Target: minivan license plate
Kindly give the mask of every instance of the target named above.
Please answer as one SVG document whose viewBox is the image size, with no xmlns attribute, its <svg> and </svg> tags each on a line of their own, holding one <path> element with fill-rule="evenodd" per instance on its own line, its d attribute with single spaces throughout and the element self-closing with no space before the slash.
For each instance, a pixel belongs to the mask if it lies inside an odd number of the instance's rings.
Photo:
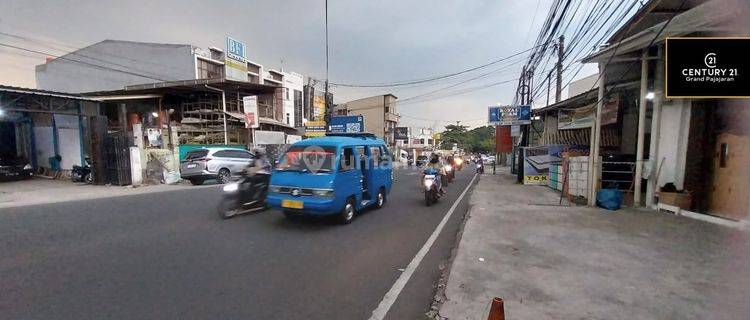
<svg viewBox="0 0 750 320">
<path fill-rule="evenodd" d="M 302 201 L 288 200 L 282 200 L 282 207 L 287 208 L 298 209 L 302 209 L 303 207 L 303 203 Z"/>
<path fill-rule="evenodd" d="M 189 163 L 187 166 L 187 168 L 194 168 L 198 165 L 194 163 L 193 163 Z"/>
</svg>

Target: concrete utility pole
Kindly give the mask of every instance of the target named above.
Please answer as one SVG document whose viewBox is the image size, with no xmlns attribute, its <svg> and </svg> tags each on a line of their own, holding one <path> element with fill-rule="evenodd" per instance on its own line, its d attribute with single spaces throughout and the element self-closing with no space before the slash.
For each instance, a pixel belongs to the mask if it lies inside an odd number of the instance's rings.
<svg viewBox="0 0 750 320">
<path fill-rule="evenodd" d="M 557 71 L 557 76 L 556 97 L 555 101 L 556 103 L 561 100 L 562 86 L 563 67 L 564 53 L 564 35 L 561 35 L 559 39 L 558 48 L 558 59 L 556 71 Z"/>
<path fill-rule="evenodd" d="M 519 89 L 520 97 L 520 105 L 530 105 L 532 102 L 532 94 L 531 89 L 533 85 L 532 78 L 533 80 L 534 69 L 524 66 L 521 78 L 521 85 Z M 519 147 L 518 152 L 517 175 L 517 182 L 522 184 L 524 176 L 523 164 L 524 160 L 523 154 L 523 150 Z M 522 126 L 522 133 L 521 140 L 519 144 L 520 147 L 527 147 L 529 143 L 530 125 L 528 124 Z"/>
</svg>

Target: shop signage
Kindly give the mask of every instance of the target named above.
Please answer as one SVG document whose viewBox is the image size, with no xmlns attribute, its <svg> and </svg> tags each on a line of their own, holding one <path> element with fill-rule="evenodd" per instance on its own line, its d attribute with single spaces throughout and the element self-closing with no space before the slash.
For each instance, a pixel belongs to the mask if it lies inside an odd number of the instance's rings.
<svg viewBox="0 0 750 320">
<path fill-rule="evenodd" d="M 254 129 L 259 127 L 258 110 L 257 100 L 257 96 L 244 96 L 243 99 L 243 110 L 245 117 L 245 127 Z"/>
<path fill-rule="evenodd" d="M 317 137 L 324 136 L 326 132 L 326 122 L 324 121 L 308 121 L 305 125 L 305 136 L 308 137 Z"/>
<path fill-rule="evenodd" d="M 247 72 L 248 72 L 247 63 L 246 48 L 245 44 L 227 36 L 227 38 L 225 61 L 225 78 L 229 80 L 242 81 L 248 81 Z"/>
<path fill-rule="evenodd" d="M 397 127 L 395 128 L 394 139 L 397 140 L 408 140 L 408 127 Z"/>
<path fill-rule="evenodd" d="M 716 38 L 695 37 L 691 38 L 667 38 L 665 46 L 666 50 L 665 68 L 666 98 L 750 98 L 750 66 L 747 62 L 747 52 L 750 52 L 750 38 Z"/>
<path fill-rule="evenodd" d="M 489 106 L 488 121 L 490 125 L 514 125 L 531 124 L 531 107 L 527 105 L 520 106 Z"/>
<path fill-rule="evenodd" d="M 329 132 L 334 133 L 359 133 L 364 132 L 364 125 L 363 116 L 359 115 L 357 116 L 338 116 L 330 118 Z"/>
</svg>

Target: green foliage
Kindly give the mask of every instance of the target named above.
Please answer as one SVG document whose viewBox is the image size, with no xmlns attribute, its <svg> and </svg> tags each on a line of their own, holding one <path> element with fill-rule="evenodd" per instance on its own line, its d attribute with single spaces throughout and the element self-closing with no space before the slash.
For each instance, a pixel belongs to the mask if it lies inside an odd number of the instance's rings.
<svg viewBox="0 0 750 320">
<path fill-rule="evenodd" d="M 440 149 L 452 149 L 454 143 L 458 143 L 458 147 L 472 153 L 477 152 L 486 152 L 490 153 L 494 151 L 494 128 L 490 126 L 479 127 L 468 131 L 466 126 L 454 125 L 448 125 L 444 128 L 446 129 L 442 134 L 440 144 Z"/>
</svg>

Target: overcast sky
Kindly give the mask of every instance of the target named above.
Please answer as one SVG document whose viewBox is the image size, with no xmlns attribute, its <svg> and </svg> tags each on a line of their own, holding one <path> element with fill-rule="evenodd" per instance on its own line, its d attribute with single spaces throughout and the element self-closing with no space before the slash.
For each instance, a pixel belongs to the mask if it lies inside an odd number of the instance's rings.
<svg viewBox="0 0 750 320">
<path fill-rule="evenodd" d="M 168 0 L 154 1 L 77 1 L 0 0 L 0 31 L 58 43 L 57 47 L 0 36 L 0 42 L 59 54 L 106 39 L 192 44 L 201 47 L 215 46 L 223 48 L 228 35 L 247 44 L 248 58 L 269 67 L 285 69 L 321 79 L 325 77 L 324 0 L 280 0 L 258 1 L 237 0 L 185 1 Z M 369 1 L 329 0 L 330 81 L 336 83 L 385 83 L 417 79 L 459 71 L 512 55 L 531 47 L 552 0 L 399 1 L 395 0 Z M 485 76 L 452 88 L 453 95 L 432 95 L 430 101 L 408 100 L 397 106 L 404 125 L 442 128 L 448 121 L 462 120 L 462 124 L 476 126 L 486 123 L 487 107 L 498 103 L 509 104 L 514 96 L 516 81 L 476 90 L 469 89 L 518 78 L 522 64 L 499 63 L 491 68 L 427 84 L 392 88 L 363 89 L 332 87 L 336 103 L 383 93 L 392 93 L 402 100 L 489 73 Z M 0 47 L 0 84 L 34 88 L 34 66 L 43 62 L 45 57 Z M 585 68 L 577 78 L 594 73 L 594 66 Z M 519 62 L 525 55 L 507 62 Z"/>
</svg>

